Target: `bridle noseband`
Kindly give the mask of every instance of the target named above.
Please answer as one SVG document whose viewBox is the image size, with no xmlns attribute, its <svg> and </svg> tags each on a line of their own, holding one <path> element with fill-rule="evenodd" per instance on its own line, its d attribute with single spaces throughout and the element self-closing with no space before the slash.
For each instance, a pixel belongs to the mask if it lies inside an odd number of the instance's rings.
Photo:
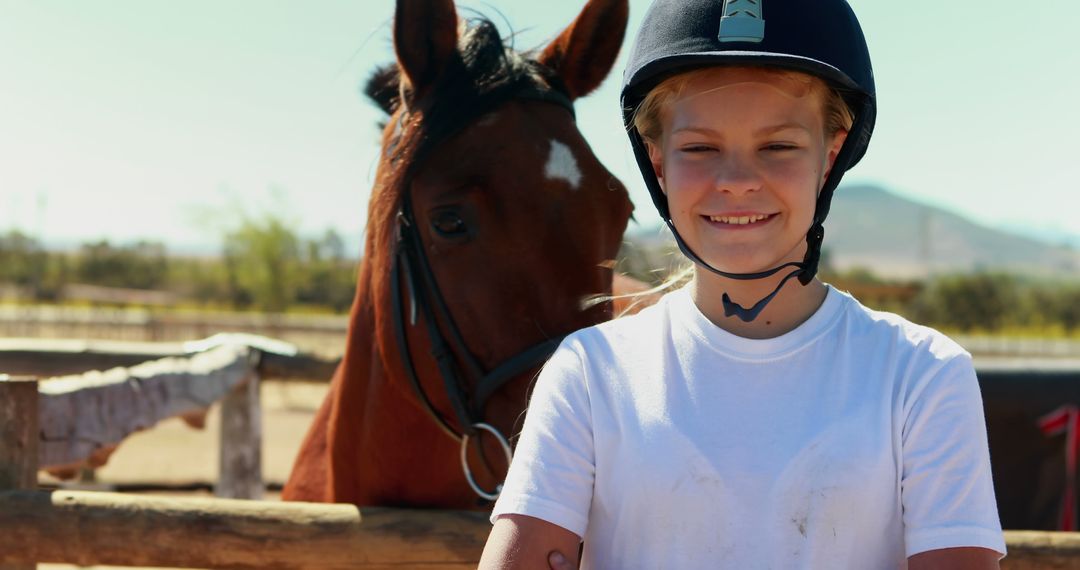
<svg viewBox="0 0 1080 570">
<path fill-rule="evenodd" d="M 458 113 L 453 128 L 443 124 L 441 129 L 423 139 L 403 183 L 402 199 L 396 218 L 396 251 L 391 276 L 391 289 L 395 334 L 406 376 L 424 408 L 446 434 L 461 442 L 461 464 L 470 487 L 483 499 L 495 500 L 502 489 L 501 483 L 493 493 L 483 491 L 476 482 L 466 459 L 469 439 L 485 431 L 496 437 L 509 463 L 512 457 L 511 447 L 506 437 L 483 419 L 483 410 L 488 399 L 512 378 L 545 362 L 567 335 L 550 338 L 524 350 L 490 370 L 485 370 L 468 348 L 452 317 L 434 276 L 415 220 L 410 193 L 413 165 L 436 145 L 463 128 L 482 113 L 512 99 L 545 101 L 559 105 L 574 113 L 571 99 L 559 90 L 530 86 L 523 89 L 506 90 L 486 95 L 473 108 L 473 113 Z M 415 327 L 418 312 L 422 314 L 434 358 L 448 396 L 457 426 L 434 406 L 419 380 L 413 363 L 406 333 L 406 308 L 401 294 L 403 279 L 408 296 L 408 323 Z"/>
</svg>

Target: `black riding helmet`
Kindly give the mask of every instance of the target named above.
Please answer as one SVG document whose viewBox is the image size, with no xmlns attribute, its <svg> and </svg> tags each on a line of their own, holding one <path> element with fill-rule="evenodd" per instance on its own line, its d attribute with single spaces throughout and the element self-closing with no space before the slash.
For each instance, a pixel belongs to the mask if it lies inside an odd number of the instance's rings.
<svg viewBox="0 0 1080 570">
<path fill-rule="evenodd" d="M 872 67 L 864 35 L 852 10 L 845 0 L 656 0 L 645 15 L 625 72 L 621 98 L 624 121 L 639 166 L 654 203 L 684 254 L 696 263 L 724 277 L 746 280 L 768 277 L 788 267 L 796 267 L 771 294 L 747 310 L 732 301 L 725 292 L 723 299 L 726 316 L 736 315 L 744 321 L 752 321 L 791 277 L 797 276 L 805 286 L 816 275 L 824 232 L 823 223 L 829 211 L 832 195 L 845 171 L 855 165 L 864 155 L 874 127 L 876 112 L 876 96 Z M 745 274 L 723 272 L 707 264 L 688 247 L 673 225 L 666 198 L 658 183 L 642 137 L 633 124 L 634 113 L 651 89 L 667 78 L 692 69 L 723 65 L 737 65 L 788 69 L 816 76 L 841 93 L 854 114 L 854 122 L 818 197 L 814 221 L 807 234 L 808 250 L 803 262 L 785 264 L 764 272 Z"/>
</svg>

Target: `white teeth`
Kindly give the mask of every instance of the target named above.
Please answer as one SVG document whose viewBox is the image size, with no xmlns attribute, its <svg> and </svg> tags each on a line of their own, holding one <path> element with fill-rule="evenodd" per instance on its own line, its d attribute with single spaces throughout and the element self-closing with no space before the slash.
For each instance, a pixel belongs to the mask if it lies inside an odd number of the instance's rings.
<svg viewBox="0 0 1080 570">
<path fill-rule="evenodd" d="M 731 217 L 725 216 L 710 216 L 711 221 L 720 223 L 736 225 L 744 225 L 757 222 L 765 219 L 769 217 L 768 215 L 754 215 L 750 216 Z"/>
</svg>

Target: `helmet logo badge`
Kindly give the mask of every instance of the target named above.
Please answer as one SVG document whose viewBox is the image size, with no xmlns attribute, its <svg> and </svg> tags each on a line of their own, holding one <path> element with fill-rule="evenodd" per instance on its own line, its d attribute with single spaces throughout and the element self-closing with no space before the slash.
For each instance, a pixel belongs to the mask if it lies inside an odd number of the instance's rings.
<svg viewBox="0 0 1080 570">
<path fill-rule="evenodd" d="M 725 0 L 724 13 L 721 22 L 718 36 L 719 42 L 751 42 L 758 43 L 764 40 L 764 33 L 765 23 L 761 15 L 761 7 L 763 0 Z"/>
</svg>

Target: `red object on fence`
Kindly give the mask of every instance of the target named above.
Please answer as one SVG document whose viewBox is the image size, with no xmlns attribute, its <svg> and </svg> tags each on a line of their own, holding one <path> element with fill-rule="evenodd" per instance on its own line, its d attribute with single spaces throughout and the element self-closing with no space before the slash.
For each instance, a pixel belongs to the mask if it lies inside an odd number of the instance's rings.
<svg viewBox="0 0 1080 570">
<path fill-rule="evenodd" d="M 1065 457 L 1066 479 L 1063 493 L 1059 526 L 1059 531 L 1076 531 L 1077 523 L 1076 501 L 1077 493 L 1077 465 L 1080 452 L 1080 408 L 1074 405 L 1065 405 L 1039 418 L 1038 425 L 1044 435 L 1051 436 L 1065 433 L 1066 437 Z"/>
</svg>

